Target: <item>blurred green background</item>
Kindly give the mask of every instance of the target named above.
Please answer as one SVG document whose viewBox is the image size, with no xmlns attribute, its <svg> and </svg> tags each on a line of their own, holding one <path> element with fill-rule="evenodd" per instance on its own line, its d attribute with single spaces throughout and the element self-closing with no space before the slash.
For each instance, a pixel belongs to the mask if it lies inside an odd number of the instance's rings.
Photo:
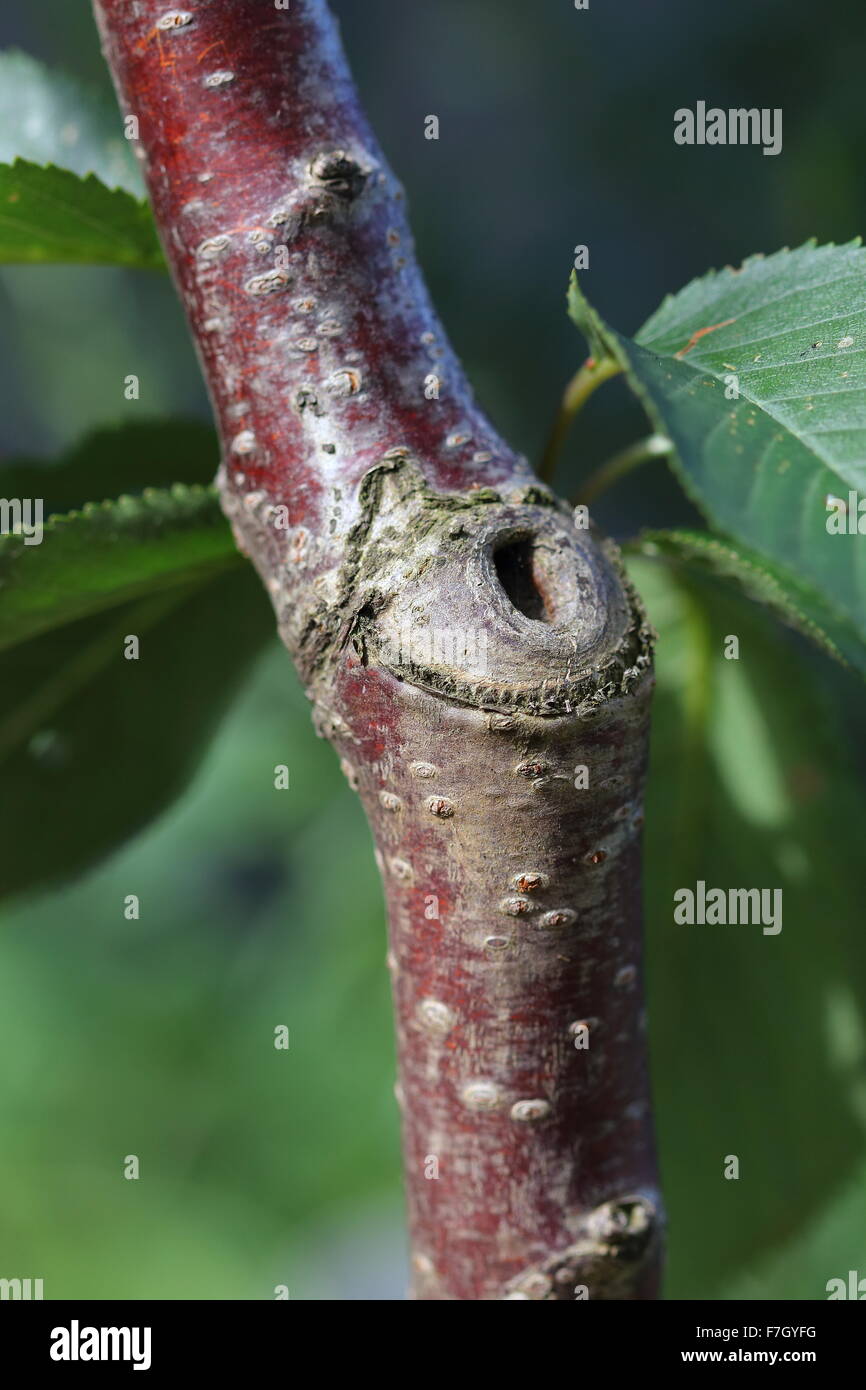
<svg viewBox="0 0 866 1390">
<path fill-rule="evenodd" d="M 257 661 L 183 796 L 138 836 L 77 882 L 5 903 L 0 942 L 0 1277 L 43 1277 L 47 1298 L 269 1298 L 284 1283 L 294 1298 L 399 1298 L 405 1285 L 397 1121 L 381 895 L 365 823 L 328 747 L 316 739 L 288 659 L 274 641 Z M 611 324 L 631 333 L 664 296 L 707 268 L 811 237 L 841 242 L 866 229 L 866 113 L 861 96 L 866 14 L 858 0 L 815 7 L 806 0 L 731 0 L 717 8 L 676 0 L 596 0 L 582 13 L 567 0 L 442 0 L 424 5 L 335 3 L 364 102 L 407 193 L 420 255 L 447 327 L 492 418 L 518 446 L 537 458 L 563 385 L 585 352 L 563 309 L 575 243 L 591 248 L 584 288 Z M 826 1280 L 866 1269 L 866 944 L 855 867 L 863 851 L 863 688 L 744 604 L 640 560 L 634 571 L 662 636 L 647 839 L 651 1038 L 663 1165 L 672 1224 L 669 1295 L 680 1298 L 823 1298 Z M 3 456 L 55 456 L 96 427 L 172 417 L 208 421 L 208 405 L 181 314 L 167 280 L 106 269 L 57 267 L 0 270 Z M 0 47 L 17 47 L 109 94 L 88 4 L 45 0 L 37 7 L 1 6 Z M 672 927 L 671 891 L 700 877 L 719 885 L 785 885 L 785 929 L 777 939 L 747 928 L 691 936 Z M 783 108 L 784 151 L 773 159 L 752 148 L 684 149 L 673 144 L 673 109 L 697 102 Z M 560 491 L 644 430 L 640 410 L 616 381 L 592 401 L 568 445 Z M 694 519 L 662 464 L 652 464 L 593 508 L 614 535 Z M 110 748 L 93 786 L 103 815 L 132 801 L 149 752 L 129 721 L 130 751 L 112 783 Z M 46 810 L 45 873 L 52 863 L 52 801 L 70 763 L 91 754 L 52 728 L 65 755 L 41 761 Z M 1 833 L 8 845 L 20 834 L 13 797 L 3 795 Z M 741 634 L 742 662 L 721 662 L 719 633 Z M 740 1181 L 722 1179 L 725 1155 L 740 1156 Z M 125 1155 L 140 1157 L 140 1181 L 123 1180 Z M 440 141 L 423 139 L 424 116 L 439 115 Z M 140 400 L 123 400 L 126 374 L 140 376 Z M 274 790 L 275 764 L 289 765 L 290 790 Z M 277 1025 L 290 1027 L 289 1052 L 272 1047 Z M 140 920 L 124 919 L 124 898 L 140 896 Z M 143 705 L 138 719 L 171 720 L 171 711 Z M 14 115 L 6 112 L 4 147 L 15 147 Z M 96 814 L 84 797 L 69 819 Z"/>
</svg>

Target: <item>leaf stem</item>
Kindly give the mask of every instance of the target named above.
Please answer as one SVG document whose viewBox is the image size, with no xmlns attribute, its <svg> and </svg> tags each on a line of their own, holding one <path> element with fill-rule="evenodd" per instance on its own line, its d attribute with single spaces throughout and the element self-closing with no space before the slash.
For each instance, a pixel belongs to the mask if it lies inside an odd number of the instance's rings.
<svg viewBox="0 0 866 1390">
<path fill-rule="evenodd" d="M 611 457 L 584 481 L 574 504 L 589 504 L 628 473 L 641 464 L 655 458 L 664 457 L 672 452 L 673 446 L 669 438 L 660 434 L 652 434 L 637 442 Z"/>
<path fill-rule="evenodd" d="M 598 360 L 589 357 L 571 379 L 566 387 L 538 472 L 540 479 L 551 482 L 563 444 L 574 418 L 589 398 L 601 384 L 622 372 L 622 366 L 611 356 Z"/>
</svg>

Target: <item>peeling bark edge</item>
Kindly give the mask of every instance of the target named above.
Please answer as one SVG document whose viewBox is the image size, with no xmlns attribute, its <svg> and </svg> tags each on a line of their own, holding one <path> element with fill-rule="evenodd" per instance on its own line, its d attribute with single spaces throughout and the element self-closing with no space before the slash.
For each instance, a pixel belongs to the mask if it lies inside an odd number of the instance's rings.
<svg viewBox="0 0 866 1390">
<path fill-rule="evenodd" d="M 322 0 L 297 0 L 284 12 L 251 0 L 194 0 L 182 12 L 148 0 L 95 0 L 94 8 L 123 111 L 139 117 L 139 148 L 160 231 L 208 381 L 223 445 L 219 491 L 239 544 L 260 572 L 312 702 L 317 730 L 332 741 L 367 813 L 386 890 L 415 1297 L 428 1300 L 655 1298 L 662 1238 L 643 1029 L 640 917 L 640 833 L 653 637 L 612 544 L 583 529 L 482 416 L 431 307 L 413 256 L 401 195 L 360 109 L 332 19 Z"/>
</svg>

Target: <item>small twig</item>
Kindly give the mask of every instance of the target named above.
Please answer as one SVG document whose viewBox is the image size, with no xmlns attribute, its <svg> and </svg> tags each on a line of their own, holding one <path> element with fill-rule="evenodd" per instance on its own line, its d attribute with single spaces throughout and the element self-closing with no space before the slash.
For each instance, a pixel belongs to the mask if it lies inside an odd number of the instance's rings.
<svg viewBox="0 0 866 1390">
<path fill-rule="evenodd" d="M 589 398 L 602 383 L 621 373 L 622 367 L 612 358 L 605 358 L 599 361 L 589 358 L 579 369 L 566 387 L 538 472 L 540 477 L 549 483 L 552 479 L 563 444 L 575 416 Z"/>
<path fill-rule="evenodd" d="M 575 504 L 588 505 L 628 473 L 641 464 L 655 458 L 664 457 L 672 453 L 673 445 L 665 435 L 652 434 L 616 454 L 610 458 L 586 479 L 574 500 Z"/>
</svg>

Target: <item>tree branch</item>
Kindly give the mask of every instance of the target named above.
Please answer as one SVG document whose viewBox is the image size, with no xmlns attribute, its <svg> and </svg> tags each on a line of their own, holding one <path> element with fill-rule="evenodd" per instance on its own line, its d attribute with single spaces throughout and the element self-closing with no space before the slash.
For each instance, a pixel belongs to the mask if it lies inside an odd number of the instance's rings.
<svg viewBox="0 0 866 1390">
<path fill-rule="evenodd" d="M 537 481 L 483 417 L 430 305 L 414 259 L 401 195 L 360 109 L 331 18 L 322 0 L 294 0 L 287 11 L 253 0 L 192 0 L 182 12 L 148 0 L 96 0 L 95 9 L 123 110 L 139 119 L 140 148 L 158 225 L 204 366 L 222 439 L 221 495 L 236 536 L 269 588 L 282 634 L 313 700 L 316 725 L 334 744 L 372 824 L 388 905 L 415 1295 L 425 1299 L 655 1297 L 661 1234 L 642 1021 L 639 832 L 650 686 L 650 632 L 611 545 L 576 528 L 570 510 Z"/>
</svg>

